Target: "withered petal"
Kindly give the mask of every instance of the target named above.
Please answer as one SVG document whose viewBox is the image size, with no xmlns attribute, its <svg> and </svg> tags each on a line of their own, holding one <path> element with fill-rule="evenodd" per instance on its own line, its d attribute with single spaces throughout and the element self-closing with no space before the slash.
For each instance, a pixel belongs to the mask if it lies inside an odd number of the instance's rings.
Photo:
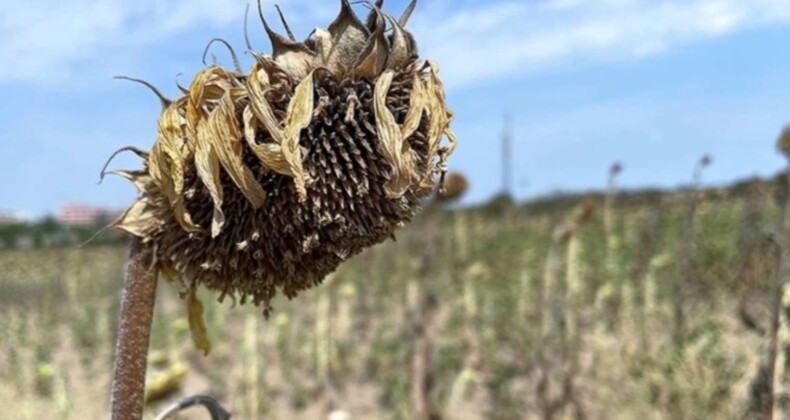
<svg viewBox="0 0 790 420">
<path fill-rule="evenodd" d="M 389 158 L 392 168 L 391 178 L 385 188 L 389 197 L 394 198 L 401 198 L 408 188 L 413 175 L 409 147 L 408 143 L 404 141 L 400 127 L 386 105 L 386 98 L 393 80 L 394 72 L 389 69 L 381 75 L 376 83 L 374 94 L 374 109 L 377 133 L 385 154 Z"/>
<path fill-rule="evenodd" d="M 211 349 L 211 344 L 208 335 L 204 317 L 204 305 L 199 299 L 196 294 L 196 286 L 191 286 L 187 293 L 187 304 L 188 322 L 193 342 L 197 348 L 203 351 L 204 355 L 208 355 Z"/>
<path fill-rule="evenodd" d="M 312 115 L 314 108 L 313 81 L 314 77 L 312 73 L 301 81 L 295 90 L 288 107 L 284 130 L 284 141 L 282 148 L 285 158 L 292 170 L 297 191 L 303 201 L 306 197 L 306 176 L 302 164 L 302 154 L 299 145 L 300 132 L 309 125 L 312 119 Z"/>
<path fill-rule="evenodd" d="M 225 223 L 225 216 L 222 209 L 223 197 L 223 193 L 220 176 L 220 162 L 218 157 L 212 146 L 212 140 L 209 134 L 208 124 L 208 120 L 202 120 L 198 122 L 197 133 L 197 140 L 195 156 L 195 165 L 199 178 L 208 190 L 213 202 L 213 213 L 211 227 L 211 234 L 212 238 L 218 237 Z"/>
<path fill-rule="evenodd" d="M 411 92 L 410 106 L 403 124 L 402 135 L 404 139 L 409 139 L 418 129 L 423 116 L 426 104 L 426 99 L 425 88 L 419 73 L 416 73 L 413 78 L 412 93 Z"/>
<path fill-rule="evenodd" d="M 157 214 L 158 208 L 150 203 L 149 199 L 144 196 L 135 201 L 112 225 L 114 227 L 141 238 L 150 239 L 156 231 L 160 223 L 161 217 Z"/>
<path fill-rule="evenodd" d="M 282 151 L 282 146 L 273 143 L 257 144 L 255 139 L 258 126 L 258 121 L 250 105 L 245 108 L 243 115 L 245 130 L 244 136 L 248 145 L 255 155 L 263 162 L 264 166 L 274 171 L 284 175 L 291 176 L 291 169 Z"/>
<path fill-rule="evenodd" d="M 209 117 L 209 129 L 211 130 L 212 146 L 218 157 L 222 166 L 242 193 L 249 201 L 254 209 L 261 208 L 266 196 L 262 188 L 251 171 L 244 163 L 242 159 L 242 140 L 243 134 L 238 126 L 235 114 L 235 108 L 229 92 L 221 99 L 219 104 Z"/>
</svg>

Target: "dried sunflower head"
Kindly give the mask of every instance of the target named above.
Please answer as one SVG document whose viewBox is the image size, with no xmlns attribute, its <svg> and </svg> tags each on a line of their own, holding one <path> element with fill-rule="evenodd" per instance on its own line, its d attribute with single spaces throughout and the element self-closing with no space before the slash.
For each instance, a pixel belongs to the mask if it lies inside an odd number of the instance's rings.
<svg viewBox="0 0 790 420">
<path fill-rule="evenodd" d="M 786 126 L 780 135 L 777 144 L 779 151 L 785 156 L 790 158 L 790 126 Z"/>
<path fill-rule="evenodd" d="M 251 51 L 255 61 L 247 73 L 212 65 L 199 72 L 180 98 L 164 101 L 156 141 L 149 152 L 138 152 L 144 159 L 143 170 L 116 172 L 136 184 L 140 196 L 114 225 L 154 246 L 160 269 L 171 278 L 180 278 L 191 291 L 201 285 L 225 295 L 238 296 L 268 310 L 278 288 L 290 297 L 318 283 L 348 257 L 386 239 L 417 212 L 422 198 L 432 191 L 456 142 L 449 126 L 452 119 L 435 63 L 419 60 L 416 41 L 404 27 L 416 2 L 397 20 L 380 9 L 383 2 L 378 0 L 363 23 L 346 0 L 342 0 L 339 16 L 325 29 L 318 28 L 303 43 L 274 32 L 260 13 L 273 48 L 272 55 Z"/>
</svg>

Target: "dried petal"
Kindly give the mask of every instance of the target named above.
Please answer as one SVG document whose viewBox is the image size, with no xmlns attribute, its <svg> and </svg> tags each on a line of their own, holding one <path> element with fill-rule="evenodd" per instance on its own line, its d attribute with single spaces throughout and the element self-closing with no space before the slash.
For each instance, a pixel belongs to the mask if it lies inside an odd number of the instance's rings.
<svg viewBox="0 0 790 420">
<path fill-rule="evenodd" d="M 250 170 L 242 161 L 242 133 L 236 122 L 234 104 L 229 92 L 220 101 L 219 106 L 215 108 L 209 118 L 209 126 L 211 130 L 210 137 L 213 141 L 212 145 L 223 167 L 239 189 L 251 203 L 254 209 L 261 208 L 265 199 L 265 194 L 262 188 Z"/>
<path fill-rule="evenodd" d="M 149 158 L 149 172 L 168 198 L 174 211 L 174 217 L 185 230 L 193 232 L 202 231 L 199 227 L 194 224 L 184 205 L 182 196 L 184 183 L 184 161 L 191 158 L 191 152 L 185 147 L 184 130 L 184 120 L 179 111 L 179 106 L 183 105 L 183 101 L 179 100 L 165 109 L 158 123 L 158 138 Z"/>
<path fill-rule="evenodd" d="M 284 135 L 283 130 L 265 96 L 265 92 L 270 86 L 270 82 L 268 74 L 262 67 L 262 63 L 258 62 L 252 67 L 251 74 L 247 81 L 248 92 L 250 99 L 250 104 L 255 115 L 276 143 L 281 144 L 284 142 Z"/>
<path fill-rule="evenodd" d="M 203 314 L 204 314 L 204 305 L 198 298 L 196 295 L 196 289 L 193 285 L 187 292 L 187 300 L 188 322 L 193 342 L 197 348 L 203 351 L 204 355 L 208 355 L 211 349 L 211 344 L 209 339 Z"/>
<path fill-rule="evenodd" d="M 401 197 L 409 187 L 412 175 L 409 145 L 404 141 L 401 130 L 392 114 L 386 106 L 386 98 L 394 76 L 393 71 L 387 71 L 381 75 L 376 84 L 374 94 L 374 111 L 376 118 L 377 133 L 385 153 L 389 159 L 392 166 L 392 176 L 385 188 L 390 197 Z"/>
<path fill-rule="evenodd" d="M 159 274 L 163 276 L 169 281 L 176 281 L 180 276 L 179 272 L 169 263 L 160 261 L 158 265 L 159 270 Z"/>
<path fill-rule="evenodd" d="M 248 145 L 256 156 L 261 160 L 266 167 L 279 173 L 286 175 L 291 175 L 291 170 L 282 151 L 282 147 L 278 144 L 266 144 L 258 145 L 255 140 L 256 134 L 258 127 L 258 122 L 250 105 L 245 108 L 243 115 L 245 127 L 245 139 Z"/>
<path fill-rule="evenodd" d="M 429 144 L 428 156 L 432 157 L 439 153 L 439 149 L 441 140 L 444 135 L 448 136 L 449 143 L 448 147 L 441 153 L 439 165 L 440 167 L 444 166 L 444 162 L 449 155 L 453 152 L 456 144 L 456 138 L 449 126 L 453 119 L 453 115 L 447 107 L 444 90 L 443 86 L 438 76 L 438 65 L 434 62 L 428 60 L 427 65 L 430 71 L 426 87 L 426 109 L 430 120 L 428 132 L 428 146 Z"/>
<path fill-rule="evenodd" d="M 419 73 L 415 73 L 413 80 L 410 107 L 407 113 L 403 126 L 403 138 L 406 139 L 410 138 L 419 127 L 426 105 L 426 99 L 425 88 L 421 77 Z"/>
<path fill-rule="evenodd" d="M 282 150 L 286 160 L 291 168 L 295 181 L 297 191 L 302 199 L 306 199 L 306 179 L 302 163 L 302 154 L 299 145 L 300 132 L 307 127 L 312 119 L 312 115 L 314 107 L 313 86 L 313 73 L 300 82 L 296 88 L 289 104 L 284 131 L 284 141 L 282 145 Z"/>
<path fill-rule="evenodd" d="M 209 191 L 212 199 L 214 208 L 213 212 L 211 228 L 211 234 L 212 238 L 217 237 L 220 233 L 225 222 L 225 217 L 222 210 L 223 194 L 220 177 L 220 162 L 218 157 L 212 146 L 213 141 L 211 137 L 208 122 L 202 119 L 198 124 L 197 131 L 197 137 L 195 157 L 195 164 L 199 178 Z"/>
<path fill-rule="evenodd" d="M 141 197 L 132 204 L 120 217 L 117 221 L 112 224 L 113 227 L 120 229 L 141 238 L 150 238 L 156 230 L 159 225 L 159 219 L 156 213 L 157 207 L 152 205 L 147 197 Z"/>
<path fill-rule="evenodd" d="M 297 191 L 302 199 L 306 198 L 306 177 L 302 164 L 302 152 L 299 144 L 300 132 L 310 124 L 314 107 L 313 88 L 313 74 L 311 73 L 300 82 L 297 86 L 289 103 L 286 119 L 283 126 L 277 121 L 273 111 L 264 94 L 269 81 L 265 71 L 256 69 L 258 65 L 253 67 L 253 73 L 257 77 L 248 79 L 248 86 L 250 93 L 250 102 L 253 112 L 263 126 L 279 146 L 282 158 L 288 164 L 289 170 L 287 174 L 294 177 Z M 265 151 L 266 159 L 278 163 L 281 159 L 277 154 L 278 149 L 270 147 Z M 274 169 L 279 171 L 283 168 L 278 164 Z"/>
</svg>

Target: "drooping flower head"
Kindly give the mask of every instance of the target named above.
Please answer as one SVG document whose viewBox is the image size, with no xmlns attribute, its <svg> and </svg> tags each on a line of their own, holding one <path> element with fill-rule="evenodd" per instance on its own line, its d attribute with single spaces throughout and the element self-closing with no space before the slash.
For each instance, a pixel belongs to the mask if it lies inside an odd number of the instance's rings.
<svg viewBox="0 0 790 420">
<path fill-rule="evenodd" d="M 453 202 L 458 200 L 465 194 L 469 187 L 469 182 L 463 174 L 459 172 L 449 172 L 443 181 L 443 186 L 437 191 L 437 199 L 442 202 Z"/>
<path fill-rule="evenodd" d="M 140 191 L 139 197 L 114 225 L 154 246 L 160 269 L 170 277 L 180 279 L 191 292 L 201 285 L 225 295 L 248 299 L 268 310 L 278 289 L 290 297 L 318 283 L 348 257 L 392 236 L 397 228 L 410 220 L 446 168 L 446 161 L 456 144 L 449 126 L 452 119 L 435 63 L 419 60 L 416 39 L 404 28 L 414 7 L 414 0 L 399 20 L 380 9 L 383 1 L 368 5 L 370 12 L 365 21 L 360 20 L 347 0 L 342 0 L 340 14 L 326 29 L 316 28 L 305 42 L 297 42 L 286 25 L 289 37 L 276 33 L 259 13 L 272 45 L 272 55 L 250 50 L 255 60 L 248 72 L 212 65 L 201 70 L 177 100 L 164 99 L 155 143 L 149 152 L 138 151 L 144 160 L 143 170 L 116 172 L 132 181 Z"/>
<path fill-rule="evenodd" d="M 790 158 L 790 126 L 786 126 L 783 130 L 779 137 L 777 142 L 777 146 L 780 152 L 786 157 Z"/>
</svg>

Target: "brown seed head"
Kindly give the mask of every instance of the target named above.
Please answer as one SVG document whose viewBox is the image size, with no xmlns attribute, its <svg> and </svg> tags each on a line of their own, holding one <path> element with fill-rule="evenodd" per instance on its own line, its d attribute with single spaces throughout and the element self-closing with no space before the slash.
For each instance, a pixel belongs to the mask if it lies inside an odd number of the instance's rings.
<svg viewBox="0 0 790 420">
<path fill-rule="evenodd" d="M 790 126 L 786 126 L 780 135 L 778 141 L 778 150 L 788 158 L 790 158 Z"/>
<path fill-rule="evenodd" d="M 621 174 L 624 168 L 623 167 L 622 163 L 618 161 L 618 162 L 613 163 L 611 167 L 610 168 L 610 176 L 615 177 L 616 177 Z"/>
<path fill-rule="evenodd" d="M 466 177 L 460 172 L 451 172 L 446 175 L 443 184 L 439 190 L 437 196 L 438 201 L 449 202 L 460 199 L 467 190 L 469 186 L 469 183 Z"/>
<path fill-rule="evenodd" d="M 594 215 L 597 205 L 594 199 L 588 198 L 581 202 L 577 207 L 568 221 L 558 227 L 553 234 L 555 240 L 559 243 L 565 243 L 578 233 L 583 226 L 591 220 Z"/>
<path fill-rule="evenodd" d="M 342 0 L 340 13 L 327 29 L 318 29 L 303 43 L 275 33 L 260 15 L 273 47 L 272 55 L 252 51 L 256 61 L 247 74 L 213 65 L 199 72 L 180 98 L 164 104 L 155 144 L 145 157 L 143 170 L 116 172 L 135 183 L 141 196 L 114 225 L 154 245 L 162 272 L 182 280 L 189 290 L 202 285 L 221 293 L 251 300 L 267 310 L 278 289 L 290 297 L 320 282 L 345 259 L 392 236 L 396 229 L 409 221 L 434 186 L 456 144 L 449 125 L 453 117 L 447 106 L 436 63 L 418 61 L 416 41 L 404 28 L 410 10 L 398 21 L 374 5 L 365 23 L 355 15 L 347 0 Z M 447 145 L 440 144 L 445 136 L 450 140 Z"/>
</svg>

